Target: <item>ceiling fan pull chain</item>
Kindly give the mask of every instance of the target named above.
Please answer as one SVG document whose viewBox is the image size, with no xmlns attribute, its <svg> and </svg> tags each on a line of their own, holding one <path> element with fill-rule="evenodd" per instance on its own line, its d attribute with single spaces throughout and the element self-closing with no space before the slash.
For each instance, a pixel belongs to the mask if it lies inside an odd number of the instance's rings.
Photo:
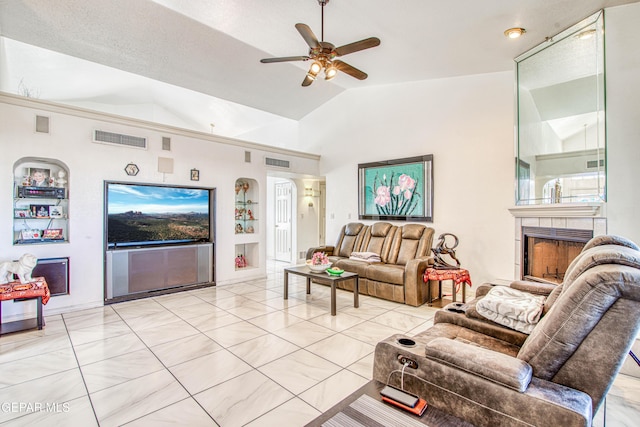
<svg viewBox="0 0 640 427">
<path fill-rule="evenodd" d="M 324 9 L 326 2 L 321 0 L 321 41 L 324 41 Z"/>
</svg>

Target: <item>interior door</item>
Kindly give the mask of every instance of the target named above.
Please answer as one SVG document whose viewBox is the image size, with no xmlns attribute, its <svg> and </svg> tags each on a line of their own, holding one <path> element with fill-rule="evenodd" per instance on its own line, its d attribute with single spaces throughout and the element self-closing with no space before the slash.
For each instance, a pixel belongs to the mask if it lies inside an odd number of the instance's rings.
<svg viewBox="0 0 640 427">
<path fill-rule="evenodd" d="M 279 261 L 291 262 L 292 253 L 291 248 L 291 215 L 292 193 L 292 186 L 291 182 L 280 182 L 275 184 L 275 229 L 274 233 L 275 247 L 275 259 Z"/>
</svg>

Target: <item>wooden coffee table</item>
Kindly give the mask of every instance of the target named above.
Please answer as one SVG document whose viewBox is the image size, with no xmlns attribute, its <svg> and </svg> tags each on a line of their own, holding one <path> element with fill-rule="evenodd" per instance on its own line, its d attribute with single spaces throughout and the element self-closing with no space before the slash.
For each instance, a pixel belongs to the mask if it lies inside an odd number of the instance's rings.
<svg viewBox="0 0 640 427">
<path fill-rule="evenodd" d="M 284 269 L 284 299 L 288 300 L 288 284 L 289 274 L 293 274 L 305 277 L 306 279 L 306 293 L 311 294 L 311 282 L 312 280 L 318 283 L 328 285 L 331 287 L 331 315 L 336 316 L 336 286 L 338 282 L 354 279 L 354 288 L 353 292 L 354 298 L 354 307 L 359 308 L 359 278 L 357 273 L 346 272 L 346 271 L 339 276 L 330 275 L 325 272 L 317 273 L 313 272 L 305 265 L 303 265 Z"/>
</svg>

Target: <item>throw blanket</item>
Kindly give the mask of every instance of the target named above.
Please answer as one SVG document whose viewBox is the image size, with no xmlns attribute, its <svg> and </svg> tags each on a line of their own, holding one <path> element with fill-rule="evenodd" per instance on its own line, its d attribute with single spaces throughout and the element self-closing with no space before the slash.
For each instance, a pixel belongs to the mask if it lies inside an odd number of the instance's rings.
<svg viewBox="0 0 640 427">
<path fill-rule="evenodd" d="M 363 261 L 372 263 L 373 262 L 381 262 L 381 258 L 380 257 L 377 253 L 371 252 L 352 252 L 349 258 L 355 260 Z"/>
<path fill-rule="evenodd" d="M 477 313 L 484 317 L 495 322 L 526 334 L 530 334 L 540 319 L 543 309 L 545 298 L 544 296 L 533 295 L 519 290 L 504 286 L 494 286 L 485 296 L 477 301 L 476 306 Z"/>
</svg>

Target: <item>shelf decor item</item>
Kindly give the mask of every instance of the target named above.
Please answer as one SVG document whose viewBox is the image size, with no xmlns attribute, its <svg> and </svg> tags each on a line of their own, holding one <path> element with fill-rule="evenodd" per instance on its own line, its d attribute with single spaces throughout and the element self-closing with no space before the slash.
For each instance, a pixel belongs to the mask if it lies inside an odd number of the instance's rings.
<svg viewBox="0 0 640 427">
<path fill-rule="evenodd" d="M 306 262 L 307 266 L 314 272 L 323 272 L 330 268 L 332 264 L 329 260 L 326 254 L 322 252 L 315 252 L 312 256 L 312 258 Z"/>
<path fill-rule="evenodd" d="M 139 173 L 139 169 L 137 165 L 133 163 L 130 163 L 126 165 L 125 169 L 124 169 L 128 176 L 135 176 Z"/>
<path fill-rule="evenodd" d="M 53 206 L 49 206 L 49 217 L 52 218 L 63 218 L 64 216 L 64 208 L 61 206 L 55 205 L 51 205 Z"/>
<path fill-rule="evenodd" d="M 190 179 L 193 181 L 199 181 L 199 170 L 195 169 L 191 169 L 190 174 Z"/>
</svg>

